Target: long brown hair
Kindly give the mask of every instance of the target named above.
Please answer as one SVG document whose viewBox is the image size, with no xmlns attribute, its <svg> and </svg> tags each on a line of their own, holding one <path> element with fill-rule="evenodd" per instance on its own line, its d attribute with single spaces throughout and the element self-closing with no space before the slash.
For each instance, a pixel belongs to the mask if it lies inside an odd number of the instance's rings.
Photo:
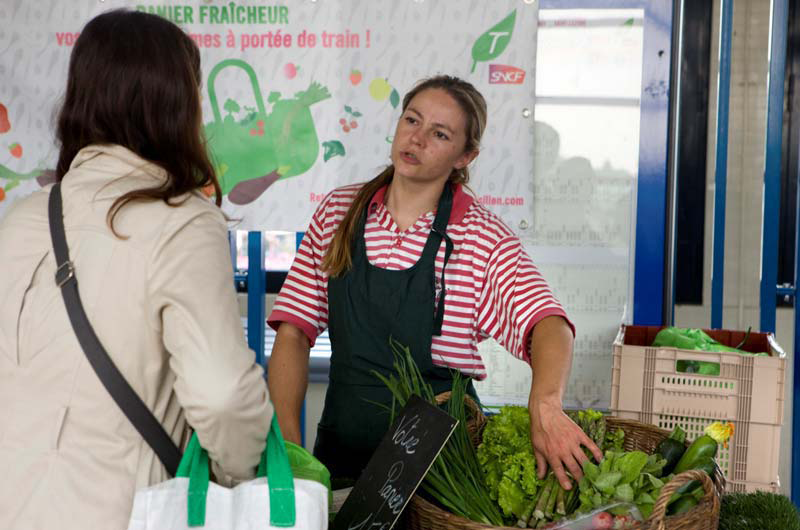
<svg viewBox="0 0 800 530">
<path fill-rule="evenodd" d="M 415 96 L 424 90 L 437 89 L 446 91 L 457 103 L 464 113 L 466 124 L 466 140 L 464 153 L 478 150 L 487 119 L 487 108 L 485 100 L 478 90 L 471 84 L 454 76 L 439 75 L 421 81 L 405 95 L 402 105 L 403 112 Z M 351 248 L 354 234 L 362 213 L 371 199 L 377 191 L 391 182 L 394 174 L 394 168 L 391 164 L 377 176 L 363 185 L 360 189 L 342 221 L 336 230 L 322 262 L 322 270 L 332 277 L 336 277 L 349 270 L 352 264 Z M 450 184 L 468 183 L 470 177 L 467 166 L 460 169 L 453 168 L 448 180 Z"/>
<path fill-rule="evenodd" d="M 136 11 L 120 9 L 104 13 L 91 20 L 83 29 L 71 54 L 66 91 L 57 122 L 57 138 L 61 144 L 55 178 L 61 182 L 78 151 L 91 144 L 114 144 L 122 146 L 165 170 L 168 176 L 162 184 L 128 192 L 117 198 L 107 212 L 107 223 L 116 236 L 121 237 L 114 229 L 114 219 L 119 210 L 129 202 L 162 200 L 171 207 L 177 205 L 172 199 L 209 185 L 215 188 L 217 206 L 221 205 L 222 193 L 212 164 L 207 153 L 202 127 L 202 116 L 199 89 L 202 80 L 199 50 L 193 41 L 178 26 L 159 16 Z"/>
</svg>

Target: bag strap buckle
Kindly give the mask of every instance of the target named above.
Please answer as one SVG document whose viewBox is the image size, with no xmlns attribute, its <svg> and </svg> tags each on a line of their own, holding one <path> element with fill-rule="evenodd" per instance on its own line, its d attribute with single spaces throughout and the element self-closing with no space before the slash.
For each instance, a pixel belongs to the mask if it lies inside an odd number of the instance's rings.
<svg viewBox="0 0 800 530">
<path fill-rule="evenodd" d="M 67 282 L 74 278 L 74 269 L 73 265 L 71 261 L 67 261 L 61 264 L 55 271 L 55 282 L 59 288 L 63 287 Z"/>
</svg>

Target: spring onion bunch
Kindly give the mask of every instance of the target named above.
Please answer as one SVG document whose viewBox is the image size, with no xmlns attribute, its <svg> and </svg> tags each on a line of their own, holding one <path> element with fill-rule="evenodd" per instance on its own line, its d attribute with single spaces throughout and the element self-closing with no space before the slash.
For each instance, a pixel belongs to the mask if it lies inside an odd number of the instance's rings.
<svg viewBox="0 0 800 530">
<path fill-rule="evenodd" d="M 451 395 L 445 409 L 458 422 L 452 435 L 429 470 L 422 483 L 422 488 L 434 499 L 450 512 L 474 521 L 497 526 L 503 525 L 503 518 L 496 503 L 490 499 L 467 427 L 468 420 L 465 401 L 468 382 L 458 371 L 454 371 Z M 394 371 L 387 377 L 377 372 L 373 372 L 392 392 L 391 422 L 414 393 L 436 406 L 436 400 L 432 387 L 425 381 L 408 348 L 390 337 L 390 346 L 395 356 Z"/>
</svg>

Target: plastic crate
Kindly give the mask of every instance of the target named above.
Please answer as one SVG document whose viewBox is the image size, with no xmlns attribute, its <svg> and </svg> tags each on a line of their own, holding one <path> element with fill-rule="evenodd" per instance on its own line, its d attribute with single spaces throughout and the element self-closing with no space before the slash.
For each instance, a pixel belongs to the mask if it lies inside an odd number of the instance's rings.
<svg viewBox="0 0 800 530">
<path fill-rule="evenodd" d="M 727 483 L 726 492 L 737 493 L 749 493 L 757 491 L 764 491 L 772 493 L 781 494 L 779 477 L 776 477 L 775 481 L 768 483 L 742 481 L 731 484 L 732 483 Z"/>
<path fill-rule="evenodd" d="M 611 408 L 613 415 L 655 425 L 670 430 L 677 424 L 685 430 L 690 441 L 700 436 L 707 425 L 715 421 L 730 421 L 734 423 L 735 432 L 727 448 L 720 447 L 717 460 L 727 479 L 727 491 L 779 490 L 778 470 L 780 435 L 784 405 L 785 354 L 771 334 L 752 332 L 740 349 L 751 352 L 767 352 L 771 355 L 758 357 L 732 353 L 708 352 L 649 346 L 662 326 L 626 326 L 622 325 L 613 345 L 613 362 Z M 678 361 L 702 361 L 719 364 L 719 375 L 706 375 L 678 370 Z M 737 346 L 746 338 L 746 332 L 724 330 L 703 330 L 717 341 L 728 346 Z"/>
</svg>

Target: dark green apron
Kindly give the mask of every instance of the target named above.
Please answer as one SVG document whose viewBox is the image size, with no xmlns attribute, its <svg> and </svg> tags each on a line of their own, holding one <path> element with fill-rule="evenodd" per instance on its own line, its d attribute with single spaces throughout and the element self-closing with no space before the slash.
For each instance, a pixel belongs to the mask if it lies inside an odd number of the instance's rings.
<svg viewBox="0 0 800 530">
<path fill-rule="evenodd" d="M 368 207 L 363 213 L 353 239 L 352 266 L 348 273 L 328 280 L 329 332 L 332 348 L 329 383 L 314 449 L 315 456 L 327 466 L 335 479 L 354 479 L 359 476 L 389 426 L 389 413 L 374 403 L 380 403 L 391 406 L 392 396 L 389 390 L 371 371 L 389 375 L 393 370 L 394 358 L 389 345 L 390 336 L 409 348 L 421 372 L 436 394 L 451 389 L 452 377 L 449 369 L 434 366 L 431 357 L 432 336 L 441 334 L 445 293 L 443 268 L 439 305 L 435 309 L 435 258 L 443 239 L 446 243 L 445 266 L 454 246 L 445 231 L 452 207 L 452 187 L 447 184 L 440 198 L 432 228 L 419 261 L 407 270 L 387 270 L 370 264 L 367 258 L 364 233 Z M 470 382 L 470 393 L 475 395 Z"/>
</svg>

